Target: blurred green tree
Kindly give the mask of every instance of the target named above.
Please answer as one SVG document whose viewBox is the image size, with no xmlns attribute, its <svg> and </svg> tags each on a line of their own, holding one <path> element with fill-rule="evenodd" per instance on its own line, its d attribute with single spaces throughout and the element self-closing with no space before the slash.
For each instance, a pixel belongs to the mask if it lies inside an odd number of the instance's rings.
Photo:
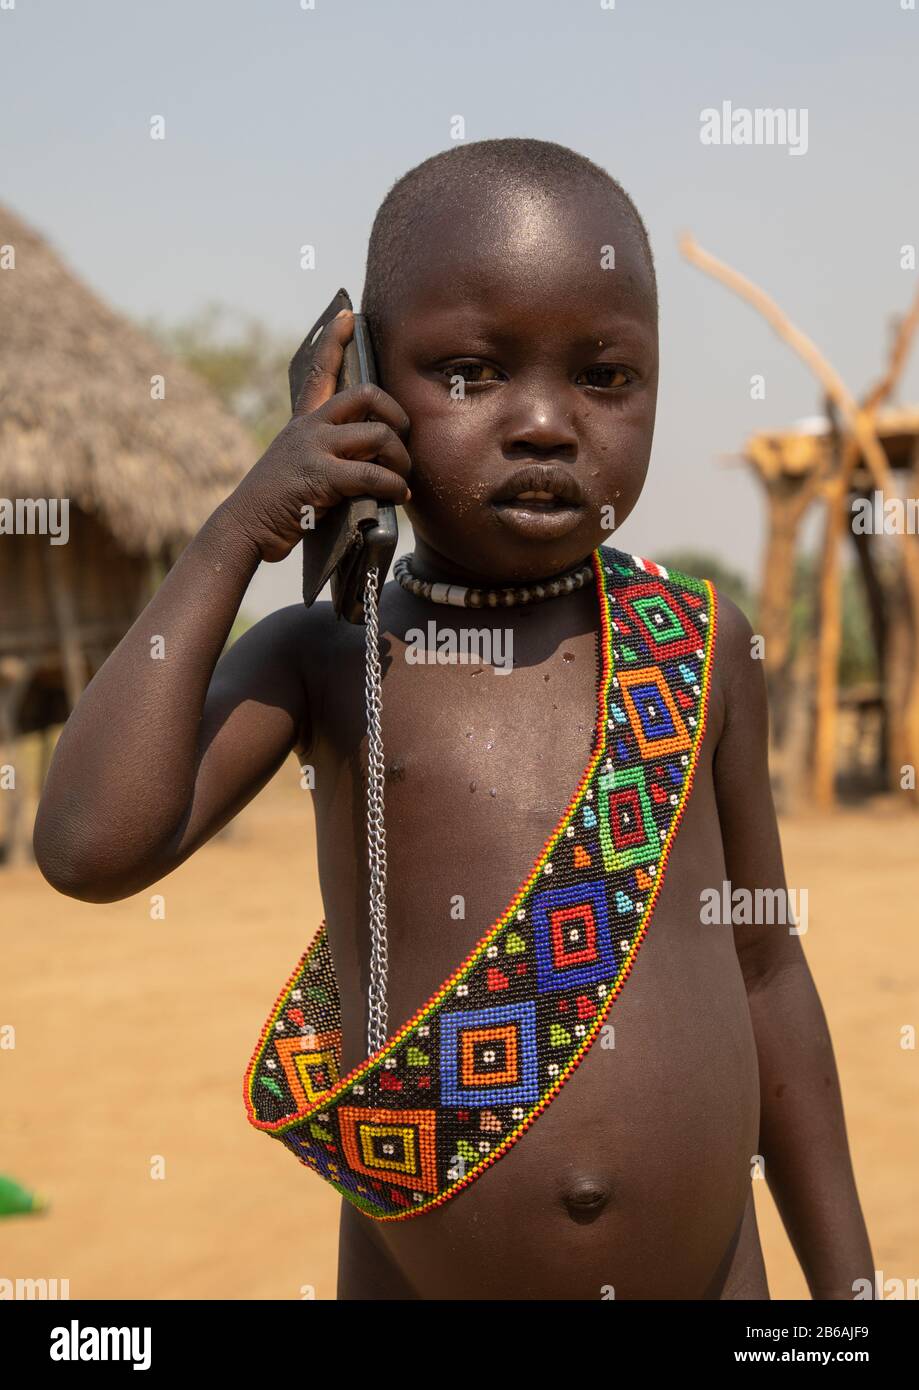
<svg viewBox="0 0 919 1390">
<path fill-rule="evenodd" d="M 289 360 L 296 346 L 275 334 L 254 318 L 239 314 L 220 304 L 210 304 L 188 320 L 171 326 L 150 320 L 145 326 L 167 349 L 205 379 L 224 403 L 251 431 L 261 447 L 265 449 L 290 417 L 287 371 Z"/>
<path fill-rule="evenodd" d="M 860 574 L 856 565 L 848 562 L 842 572 L 841 600 L 842 604 L 842 639 L 839 662 L 839 680 L 841 688 L 848 688 L 858 684 L 877 681 L 879 676 L 871 631 L 869 613 Z M 808 552 L 797 557 L 795 573 L 791 637 L 793 658 L 808 631 L 815 631 L 819 616 L 819 553 Z"/>
<path fill-rule="evenodd" d="M 266 448 L 290 417 L 287 367 L 295 346 L 271 332 L 256 319 L 241 315 L 222 305 L 210 304 L 191 318 L 172 326 L 153 320 L 143 325 L 166 349 L 207 381 L 227 408 L 249 428 L 261 450 Z M 230 646 L 252 625 L 254 619 L 242 609 L 234 621 L 226 646 Z"/>
<path fill-rule="evenodd" d="M 845 688 L 879 679 L 871 634 L 868 609 L 858 568 L 849 563 L 843 571 L 842 587 L 843 625 L 839 669 L 840 687 Z M 691 575 L 710 579 L 720 594 L 724 594 L 736 603 L 756 630 L 758 598 L 752 587 L 745 577 L 708 552 L 688 550 L 675 550 L 662 553 L 658 563 Z M 812 551 L 798 556 L 795 571 L 791 639 L 793 656 L 797 654 L 811 624 L 816 622 L 819 602 L 819 556 Z"/>
<path fill-rule="evenodd" d="M 725 595 L 738 605 L 754 626 L 757 600 L 744 576 L 707 551 L 681 550 L 665 551 L 657 561 L 669 569 L 674 569 L 698 578 L 707 578 L 714 584 L 719 593 Z"/>
</svg>

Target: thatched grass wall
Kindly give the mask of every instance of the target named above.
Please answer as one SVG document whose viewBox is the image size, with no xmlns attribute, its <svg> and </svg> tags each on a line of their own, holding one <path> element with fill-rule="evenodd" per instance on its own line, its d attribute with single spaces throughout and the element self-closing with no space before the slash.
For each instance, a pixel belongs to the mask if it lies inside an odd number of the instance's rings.
<svg viewBox="0 0 919 1390">
<path fill-rule="evenodd" d="M 0 500 L 68 499 L 69 540 L 53 546 L 47 534 L 0 533 L 0 766 L 15 764 L 21 735 L 63 721 L 84 685 L 144 607 L 156 580 L 258 457 L 255 442 L 202 381 L 126 319 L 111 310 L 69 270 L 48 243 L 8 209 L 0 207 Z M 23 805 L 34 792 L 18 779 L 15 792 L 3 793 L 8 825 L 0 824 L 0 861 L 23 856 L 27 827 Z"/>
</svg>

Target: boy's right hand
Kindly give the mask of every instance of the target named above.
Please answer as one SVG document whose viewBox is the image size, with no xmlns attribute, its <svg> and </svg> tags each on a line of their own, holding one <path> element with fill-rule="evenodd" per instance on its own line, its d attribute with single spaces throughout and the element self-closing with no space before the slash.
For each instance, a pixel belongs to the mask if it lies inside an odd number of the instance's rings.
<svg viewBox="0 0 919 1390">
<path fill-rule="evenodd" d="M 344 498 L 370 496 L 392 504 L 405 502 L 412 495 L 405 481 L 412 464 L 403 440 L 411 424 L 399 404 L 377 385 L 361 385 L 335 393 L 345 346 L 353 332 L 353 312 L 345 310 L 326 325 L 317 341 L 315 352 L 292 418 L 223 505 L 266 561 L 282 561 L 308 531 L 309 507 L 313 507 L 315 523 Z"/>
</svg>

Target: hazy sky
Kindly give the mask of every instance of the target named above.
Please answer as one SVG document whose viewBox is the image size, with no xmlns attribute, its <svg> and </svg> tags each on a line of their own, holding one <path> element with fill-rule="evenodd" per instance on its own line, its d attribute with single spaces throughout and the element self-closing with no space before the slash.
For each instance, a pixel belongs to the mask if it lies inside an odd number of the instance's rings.
<svg viewBox="0 0 919 1390">
<path fill-rule="evenodd" d="M 608 10 L 597 0 L 315 0 L 315 10 L 291 0 L 18 0 L 0 0 L 0 195 L 51 239 L 83 277 L 113 305 L 135 316 L 177 320 L 215 300 L 258 316 L 296 342 L 340 283 L 358 297 L 372 214 L 390 185 L 404 170 L 450 143 L 450 119 L 463 115 L 467 139 L 522 134 L 566 143 L 607 167 L 631 192 L 649 226 L 660 278 L 662 367 L 655 449 L 643 500 L 615 539 L 622 548 L 652 557 L 677 545 L 704 548 L 754 574 L 762 538 L 762 508 L 745 470 L 720 463 L 755 429 L 786 426 L 820 405 L 814 380 L 754 312 L 681 259 L 675 243 L 681 228 L 769 290 L 828 354 L 856 393 L 880 370 L 892 316 L 908 305 L 917 272 L 900 268 L 900 246 L 919 243 L 915 139 L 919 124 L 919 13 L 904 0 L 619 0 Z M 796 157 L 785 146 L 707 146 L 700 141 L 700 112 L 729 100 L 735 108 L 807 108 L 807 151 Z M 298 598 L 297 558 L 279 567 L 263 566 L 248 605 L 258 611 Z M 317 269 L 300 270 L 299 247 L 316 245 Z M 919 367 L 911 365 L 901 397 L 917 399 Z M 765 375 L 766 400 L 751 400 L 750 377 Z M 149 138 L 153 115 L 165 117 L 166 139 Z"/>
</svg>

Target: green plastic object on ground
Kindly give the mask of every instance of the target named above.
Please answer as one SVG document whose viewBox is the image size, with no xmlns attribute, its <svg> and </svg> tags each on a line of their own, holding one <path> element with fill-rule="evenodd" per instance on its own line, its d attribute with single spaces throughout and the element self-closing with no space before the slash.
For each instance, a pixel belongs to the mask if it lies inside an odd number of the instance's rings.
<svg viewBox="0 0 919 1390">
<path fill-rule="evenodd" d="M 45 1199 L 29 1191 L 10 1178 L 0 1174 L 0 1217 L 35 1212 L 45 1209 L 47 1204 Z"/>
</svg>

